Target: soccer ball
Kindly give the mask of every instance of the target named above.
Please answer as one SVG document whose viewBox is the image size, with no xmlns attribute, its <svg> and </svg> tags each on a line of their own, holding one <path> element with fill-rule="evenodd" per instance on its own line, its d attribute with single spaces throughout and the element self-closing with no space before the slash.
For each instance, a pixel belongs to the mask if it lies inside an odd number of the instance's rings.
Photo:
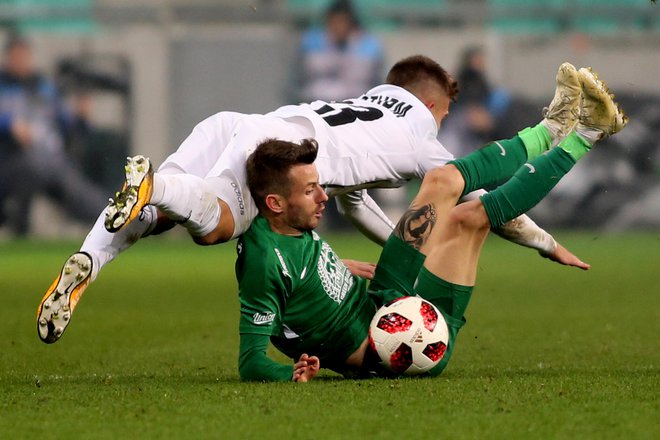
<svg viewBox="0 0 660 440">
<path fill-rule="evenodd" d="M 369 330 L 369 343 L 381 360 L 381 364 L 387 369 L 398 374 L 409 375 L 417 375 L 428 371 L 438 364 L 445 354 L 448 342 L 448 329 L 443 316 L 435 306 L 422 298 L 408 296 L 399 298 L 380 308 L 372 319 Z"/>
</svg>

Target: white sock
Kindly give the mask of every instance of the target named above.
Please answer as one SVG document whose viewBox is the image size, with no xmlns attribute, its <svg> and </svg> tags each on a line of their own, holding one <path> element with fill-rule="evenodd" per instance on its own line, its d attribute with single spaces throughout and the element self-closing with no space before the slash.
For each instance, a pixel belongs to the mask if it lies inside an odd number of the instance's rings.
<svg viewBox="0 0 660 440">
<path fill-rule="evenodd" d="M 539 123 L 547 129 L 550 135 L 552 140 L 551 144 L 553 147 L 557 145 L 561 142 L 565 136 L 561 133 L 562 125 L 556 121 L 549 119 L 545 118 Z"/>
<path fill-rule="evenodd" d="M 587 127 L 580 124 L 578 124 L 575 131 L 579 135 L 586 140 L 592 145 L 596 143 L 596 142 L 604 137 L 604 132 L 600 130 L 592 128 Z"/>
<path fill-rule="evenodd" d="M 202 237 L 213 231 L 219 223 L 221 211 L 217 198 L 208 182 L 197 176 L 189 174 L 165 174 L 155 173 L 154 178 L 154 190 L 150 202 L 158 207 L 171 219 L 181 224 L 194 236 Z"/>
<path fill-rule="evenodd" d="M 80 251 L 84 251 L 90 255 L 92 259 L 92 266 L 91 281 L 95 280 L 100 270 L 115 258 L 122 252 L 130 247 L 142 237 L 146 236 L 155 228 L 157 221 L 157 211 L 155 206 L 151 205 L 146 205 L 135 220 L 131 222 L 115 233 L 111 233 L 106 230 L 104 224 L 106 213 L 105 208 L 98 218 L 81 246 Z"/>
</svg>

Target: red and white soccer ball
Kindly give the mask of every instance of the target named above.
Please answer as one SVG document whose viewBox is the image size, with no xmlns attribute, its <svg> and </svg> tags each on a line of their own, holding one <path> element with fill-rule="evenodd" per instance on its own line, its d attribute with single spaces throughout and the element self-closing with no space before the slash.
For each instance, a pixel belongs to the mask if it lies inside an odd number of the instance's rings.
<svg viewBox="0 0 660 440">
<path fill-rule="evenodd" d="M 448 342 L 448 329 L 443 316 L 433 304 L 421 298 L 408 296 L 400 298 L 380 308 L 376 313 L 371 322 L 369 332 L 369 342 L 371 346 L 381 359 L 381 364 L 387 369 L 398 374 L 409 375 L 417 375 L 428 371 L 438 364 L 444 356 Z"/>
</svg>

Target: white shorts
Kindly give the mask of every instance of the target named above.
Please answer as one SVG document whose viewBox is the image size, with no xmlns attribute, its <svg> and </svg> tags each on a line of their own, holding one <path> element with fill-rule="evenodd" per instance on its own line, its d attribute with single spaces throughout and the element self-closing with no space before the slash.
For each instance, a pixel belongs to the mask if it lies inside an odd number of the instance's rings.
<svg viewBox="0 0 660 440">
<path fill-rule="evenodd" d="M 286 120 L 272 116 L 256 115 L 247 115 L 230 112 L 220 112 L 199 123 L 177 151 L 168 157 L 158 170 L 159 173 L 175 174 L 183 173 L 196 175 L 203 178 L 213 188 L 214 194 L 228 205 L 234 220 L 235 227 L 232 238 L 236 238 L 247 230 L 258 212 L 247 185 L 245 164 L 248 157 L 260 142 L 272 138 L 296 142 L 314 136 L 314 132 L 310 124 L 302 120 Z"/>
</svg>

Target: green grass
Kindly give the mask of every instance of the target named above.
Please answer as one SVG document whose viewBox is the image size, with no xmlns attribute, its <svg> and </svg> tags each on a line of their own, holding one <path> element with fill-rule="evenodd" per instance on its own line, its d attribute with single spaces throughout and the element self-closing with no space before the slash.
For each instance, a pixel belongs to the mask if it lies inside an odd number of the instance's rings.
<svg viewBox="0 0 660 440">
<path fill-rule="evenodd" d="M 488 242 L 483 254 L 477 287 L 452 362 L 440 378 L 354 381 L 326 373 L 310 384 L 269 384 L 239 383 L 237 374 L 238 308 L 233 270 L 234 245 L 202 248 L 186 242 L 147 239 L 107 267 L 95 284 L 88 290 L 62 340 L 54 345 L 41 344 L 36 334 L 35 311 L 42 294 L 77 244 L 22 242 L 0 244 L 0 299 L 2 303 L 3 336 L 0 340 L 0 439 L 244 438 L 249 439 L 420 438 L 660 439 L 660 331 L 660 233 L 609 236 L 586 233 L 560 235 L 563 242 L 594 267 L 589 273 L 559 266 L 496 238 Z M 375 261 L 379 249 L 358 236 L 334 236 L 329 240 L 341 256 Z"/>
</svg>

